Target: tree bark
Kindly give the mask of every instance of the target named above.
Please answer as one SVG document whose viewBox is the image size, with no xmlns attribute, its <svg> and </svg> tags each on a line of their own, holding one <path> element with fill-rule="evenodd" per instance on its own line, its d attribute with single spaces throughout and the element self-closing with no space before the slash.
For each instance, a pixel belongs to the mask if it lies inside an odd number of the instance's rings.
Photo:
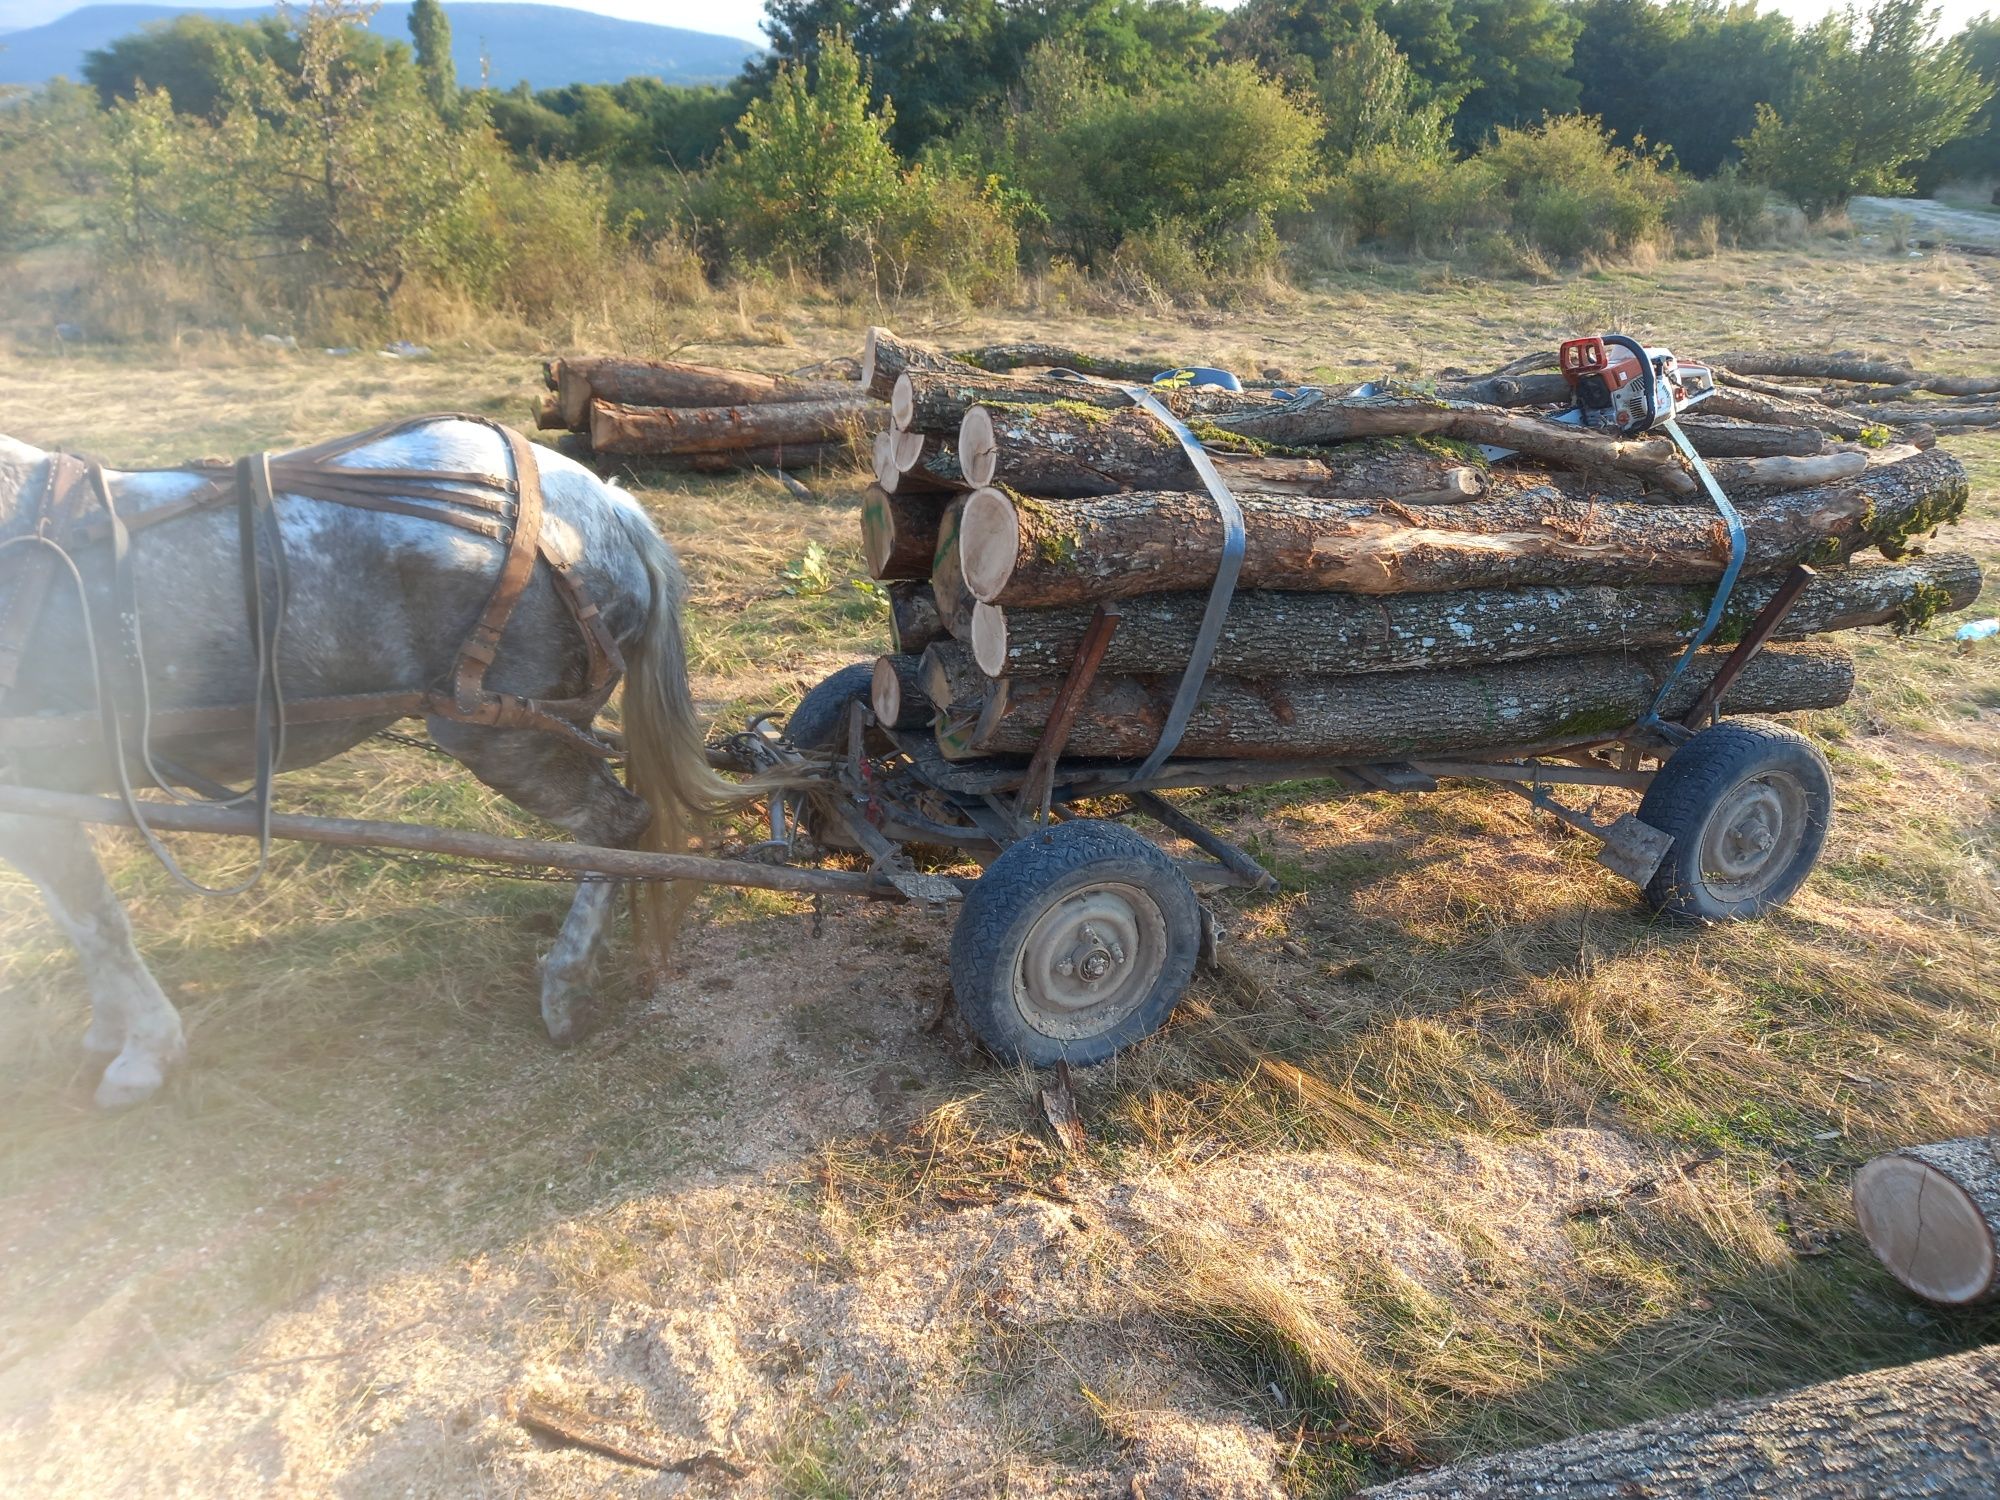
<svg viewBox="0 0 2000 1500">
<path fill-rule="evenodd" d="M 1870 1246 L 1895 1278 L 1919 1296 L 1947 1305 L 1969 1305 L 2000 1295 L 2000 1162 L 1993 1137 L 1976 1137 L 1910 1147 L 1866 1163 L 1855 1175 L 1852 1189 L 1857 1216 Z"/>
<path fill-rule="evenodd" d="M 1560 373 L 1540 374 L 1517 372 L 1513 374 L 1497 374 L 1470 380 L 1440 380 L 1437 385 L 1437 395 L 1443 399 L 1508 408 L 1516 407 L 1565 405 L 1571 401 L 1571 387 Z"/>
<path fill-rule="evenodd" d="M 948 636 L 940 617 L 929 581 L 891 583 L 887 590 L 890 608 L 890 639 L 895 652 L 899 654 L 920 654 L 924 648 Z"/>
<path fill-rule="evenodd" d="M 1247 544 L 1238 587 L 1386 594 L 1587 583 L 1686 583 L 1718 578 L 1727 558 L 1726 532 L 1711 508 L 1575 500 L 1543 487 L 1473 504 L 1412 506 L 1396 502 L 1334 501 L 1282 496 L 1242 495 Z M 1210 587 L 1223 550 L 1222 522 L 1208 496 L 1148 491 L 1050 506 L 985 488 L 966 499 L 959 551 L 965 581 L 976 597 L 988 603 L 1042 607 Z M 1958 517 L 1967 499 L 1966 474 L 1954 457 L 1935 451 L 1870 469 L 1855 479 L 1767 497 L 1744 507 L 1747 577 L 1805 562 L 1838 563 L 1866 545 L 1879 544 L 1892 555 L 1910 537 Z"/>
<path fill-rule="evenodd" d="M 1442 1469 L 1367 1489 L 1356 1500 L 1512 1500 L 1531 1495 L 1567 1500 L 1860 1500 L 1864 1497 L 1990 1497 L 2000 1465 L 2000 1347 L 1990 1347 L 1906 1366 L 1874 1370 L 1781 1394 L 1734 1402 Z"/>
<path fill-rule="evenodd" d="M 1823 386 L 1798 386 L 1777 384 L 1748 377 L 1711 362 L 1709 368 L 1718 386 L 1727 386 L 1784 399 L 1821 400 Z"/>
<path fill-rule="evenodd" d="M 953 352 L 949 357 L 959 362 L 989 372 L 1009 372 L 1023 368 L 1061 368 L 1104 379 L 1149 383 L 1160 373 L 1177 368 L 1176 362 L 1149 357 L 1116 358 L 1092 355 L 1064 346 L 1038 342 L 994 344 Z"/>
<path fill-rule="evenodd" d="M 972 367 L 941 351 L 902 340 L 885 328 L 871 326 L 867 331 L 861 365 L 860 385 L 868 394 L 878 399 L 888 400 L 900 376 L 908 370 L 957 377 L 973 372 Z"/>
<path fill-rule="evenodd" d="M 1849 353 L 1818 354 L 1782 354 L 1743 352 L 1723 356 L 1721 362 L 1740 375 L 1798 377 L 1893 385 L 1910 384 L 1939 394 L 1966 395 L 2000 393 L 2000 377 L 1970 377 L 1944 376 L 1918 371 L 1905 365 L 1873 360 Z"/>
<path fill-rule="evenodd" d="M 932 705 L 922 688 L 921 660 L 917 655 L 894 654 L 877 657 L 871 684 L 871 706 L 879 724 L 895 729 L 916 729 L 928 724 L 934 712 Z"/>
<path fill-rule="evenodd" d="M 1134 489 L 1201 489 L 1201 482 L 1177 441 L 1150 415 L 1135 409 L 1121 411 L 1069 404 L 995 404 L 969 408 L 959 427 L 957 450 L 965 481 L 974 487 L 1001 485 L 1043 498 L 1088 498 Z M 1309 457 L 1260 457 L 1211 453 L 1218 470 L 1231 489 L 1335 497 L 1463 499 L 1481 492 L 1480 469 L 1461 455 L 1430 451 L 1407 439 L 1349 444 Z"/>
<path fill-rule="evenodd" d="M 1788 490 L 1835 482 L 1861 475 L 1871 466 L 1868 453 L 1850 449 L 1808 457 L 1766 457 L 1720 458 L 1710 461 L 1710 470 L 1727 494 L 1743 489 Z M 1918 450 L 1911 446 L 1902 451 L 1912 457 Z"/>
<path fill-rule="evenodd" d="M 902 489 L 946 493 L 961 492 L 973 487 L 965 482 L 958 455 L 950 442 L 916 432 L 892 433 L 893 448 L 892 457 L 896 472 L 896 482 L 884 486 L 892 492 Z"/>
<path fill-rule="evenodd" d="M 919 683 L 928 700 L 948 714 L 975 712 L 983 705 L 987 683 L 978 671 L 969 647 L 958 641 L 943 641 L 928 647 L 922 655 Z"/>
<path fill-rule="evenodd" d="M 1431 669 L 1614 649 L 1664 648 L 1687 638 L 1704 618 L 1714 591 L 1707 586 L 1602 585 L 1379 596 L 1252 591 L 1234 596 L 1213 660 L 1213 670 L 1252 679 Z M 1894 564 L 1857 565 L 1821 572 L 1786 618 L 1779 639 L 1913 620 L 1971 605 L 1981 590 L 1981 569 L 1970 555 L 1950 553 Z M 987 676 L 1059 677 L 1069 669 L 1096 606 L 1020 611 L 980 603 L 969 634 L 978 666 Z M 1179 673 L 1189 659 L 1207 599 L 1203 592 L 1129 598 L 1100 669 L 1108 673 Z M 1722 638 L 1739 633 L 1777 590 L 1776 579 L 1745 579 L 1731 595 Z"/>
<path fill-rule="evenodd" d="M 618 357 L 592 357 L 559 361 L 555 367 L 557 399 L 562 425 L 577 431 L 587 429 L 592 400 L 635 406 L 696 408 L 845 399 L 862 394 L 854 383 L 843 381 L 804 381 L 689 363 L 651 361 Z"/>
<path fill-rule="evenodd" d="M 1886 406 L 1870 408 L 1866 415 L 1868 419 L 1893 427 L 1928 426 L 1943 432 L 1963 431 L 2000 426 L 2000 405 L 1982 407 L 1924 403 L 1904 406 Z"/>
<path fill-rule="evenodd" d="M 887 424 L 887 410 L 872 398 L 851 396 L 832 400 L 695 408 L 650 408 L 594 401 L 589 412 L 592 447 L 599 453 L 634 455 L 707 453 L 859 439 Z"/>
<path fill-rule="evenodd" d="M 1487 667 L 1257 681 L 1228 675 L 1210 676 L 1175 754 L 1182 757 L 1375 759 L 1396 758 L 1606 736 L 1636 720 L 1652 701 L 1677 654 L 1638 656 L 1606 653 L 1543 659 Z M 1179 679 L 1172 675 L 1098 677 L 1072 725 L 1066 756 L 1138 760 L 1154 750 Z M 1750 662 L 1725 699 L 1731 713 L 1768 713 L 1838 706 L 1853 689 L 1853 661 L 1832 644 L 1815 642 L 1766 648 Z M 982 754 L 1029 754 L 1035 749 L 1061 684 L 1061 677 L 989 679 L 971 747 Z M 1670 695 L 1664 715 L 1685 714 L 1728 652 L 1702 651 Z"/>
<path fill-rule="evenodd" d="M 1841 412 L 1815 401 L 1791 399 L 1761 394 L 1739 388 L 1720 388 L 1701 405 L 1703 413 L 1712 417 L 1726 417 L 1779 426 L 1812 426 L 1846 442 L 1860 438 L 1865 423 L 1853 413 Z"/>
<path fill-rule="evenodd" d="M 1076 407 L 1131 409 L 1132 401 L 1118 385 L 1052 378 L 1008 377 L 976 371 L 961 375 L 912 370 L 899 378 L 889 397 L 892 419 L 899 429 L 955 437 L 966 412 L 973 406 L 990 403 L 1066 403 Z M 1155 393 L 1164 405 L 1185 419 L 1279 408 L 1277 402 L 1253 392 L 1231 392 L 1212 389 L 1161 388 Z"/>
<path fill-rule="evenodd" d="M 933 494 L 889 494 L 879 486 L 870 486 L 864 493 L 861 508 L 861 529 L 864 564 L 875 580 L 926 580 L 931 576 L 938 551 L 940 524 L 947 502 Z"/>
<path fill-rule="evenodd" d="M 1744 422 L 1733 418 L 1703 415 L 1699 410 L 1680 418 L 1680 425 L 1699 454 L 1706 458 L 1760 458 L 1782 456 L 1813 456 L 1826 450 L 1826 436 L 1819 428 Z"/>
<path fill-rule="evenodd" d="M 1486 407 L 1395 396 L 1334 398 L 1309 396 L 1264 410 L 1210 417 L 1210 427 L 1287 446 L 1325 445 L 1369 437 L 1430 435 L 1501 446 L 1566 467 L 1585 471 L 1632 474 L 1673 493 L 1691 494 L 1699 488 L 1666 438 L 1627 439 L 1535 416 Z"/>
</svg>

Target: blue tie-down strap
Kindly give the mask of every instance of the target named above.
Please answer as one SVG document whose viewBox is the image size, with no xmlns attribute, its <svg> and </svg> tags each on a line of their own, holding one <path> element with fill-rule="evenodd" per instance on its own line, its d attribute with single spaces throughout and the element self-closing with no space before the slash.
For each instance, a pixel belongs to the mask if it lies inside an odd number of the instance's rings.
<svg viewBox="0 0 2000 1500">
<path fill-rule="evenodd" d="M 1153 776 L 1178 747 L 1199 698 L 1240 573 L 1245 550 L 1245 529 L 1241 509 L 1197 437 L 1144 386 L 1128 385 L 1122 388 L 1134 403 L 1158 420 L 1175 436 L 1214 501 L 1224 525 L 1224 548 L 1195 641 L 1159 741 L 1133 778 L 1139 783 Z"/>
<path fill-rule="evenodd" d="M 1679 738 L 1686 732 L 1663 722 L 1661 715 L 1665 703 L 1700 648 L 1707 643 L 1721 623 L 1747 553 L 1747 539 L 1741 517 L 1676 420 L 1670 418 L 1657 429 L 1665 431 L 1689 461 L 1706 492 L 1727 526 L 1731 552 L 1703 623 L 1688 643 L 1649 707 L 1637 722 L 1640 729 L 1666 733 L 1669 738 Z"/>
</svg>

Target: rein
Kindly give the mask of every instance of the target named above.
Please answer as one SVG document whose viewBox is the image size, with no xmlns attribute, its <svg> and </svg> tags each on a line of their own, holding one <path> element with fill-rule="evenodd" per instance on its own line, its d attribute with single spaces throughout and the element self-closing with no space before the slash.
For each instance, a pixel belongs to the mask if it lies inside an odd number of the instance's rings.
<svg viewBox="0 0 2000 1500">
<path fill-rule="evenodd" d="M 122 798 L 154 853 L 181 883 L 210 894 L 234 894 L 260 878 L 268 857 L 271 781 L 282 759 L 287 725 L 380 717 L 434 716 L 487 727 L 556 733 L 588 753 L 611 760 L 621 752 L 590 728 L 625 670 L 622 656 L 564 550 L 545 532 L 539 471 L 531 447 L 519 434 L 488 417 L 447 415 L 415 417 L 277 457 L 267 453 L 189 466 L 212 477 L 205 488 L 149 511 L 120 514 L 101 465 L 54 453 L 32 532 L 0 542 L 0 566 L 20 547 L 12 594 L 0 615 L 0 710 L 13 687 L 58 569 L 67 573 L 80 601 L 98 711 L 50 715 L 0 712 L 0 751 L 102 742 L 109 747 Z M 447 686 L 285 700 L 277 666 L 289 584 L 276 503 L 283 494 L 408 516 L 457 527 L 505 544 L 507 549 L 486 604 L 457 652 Z M 250 703 L 153 712 L 143 653 L 132 542 L 135 532 L 235 501 L 246 616 L 256 662 Z M 131 786 L 128 758 L 137 760 L 157 787 L 176 800 L 250 804 L 260 816 L 258 867 L 238 886 L 214 892 L 185 877 L 149 826 Z M 583 638 L 588 662 L 583 692 L 570 700 L 537 699 L 488 689 L 484 679 L 538 561 L 547 563 L 556 590 Z M 509 451 L 511 476 L 401 468 L 354 469 L 332 462 L 359 448 L 441 420 L 475 421 L 499 433 Z M 152 751 L 152 740 L 247 730 L 254 736 L 252 787 L 189 799 L 168 783 L 213 785 L 183 772 L 169 776 Z M 82 576 L 68 548 L 101 540 L 110 542 L 118 665 L 138 709 L 121 708 L 119 687 L 108 679 Z M 272 602 L 268 605 L 261 536 L 269 539 Z M 102 513 L 84 516 L 93 498 Z"/>
</svg>

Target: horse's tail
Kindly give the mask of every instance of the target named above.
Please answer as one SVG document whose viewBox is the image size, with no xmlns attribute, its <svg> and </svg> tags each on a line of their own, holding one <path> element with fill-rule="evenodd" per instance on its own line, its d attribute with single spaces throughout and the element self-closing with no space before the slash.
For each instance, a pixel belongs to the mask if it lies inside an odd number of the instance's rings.
<svg viewBox="0 0 2000 1500">
<path fill-rule="evenodd" d="M 708 767 L 704 733 L 690 693 L 681 618 L 686 589 L 677 563 L 664 540 L 637 509 L 618 504 L 613 511 L 619 515 L 649 583 L 650 597 L 642 630 L 628 645 L 622 716 L 630 788 L 647 803 L 653 815 L 639 847 L 659 852 L 684 852 L 701 829 L 727 805 L 742 800 L 742 792 Z M 655 962 L 664 963 L 689 897 L 683 883 L 648 882 L 640 884 L 634 908 L 640 935 Z"/>
</svg>

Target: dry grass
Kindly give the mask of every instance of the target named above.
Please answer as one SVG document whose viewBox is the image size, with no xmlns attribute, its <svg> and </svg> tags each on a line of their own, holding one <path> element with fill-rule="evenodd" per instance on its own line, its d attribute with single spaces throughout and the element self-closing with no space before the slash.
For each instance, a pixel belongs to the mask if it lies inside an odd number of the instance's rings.
<svg viewBox="0 0 2000 1500">
<path fill-rule="evenodd" d="M 737 1445 L 760 1491 L 818 1496 L 1011 1487 L 1220 1462 L 1162 1448 L 1160 1414 L 1245 1462 L 1268 1449 L 1295 1491 L 1333 1494 L 1411 1462 L 1551 1436 L 2000 1337 L 1996 1316 L 1922 1311 L 1888 1285 L 1857 1240 L 1843 1193 L 1852 1164 L 1886 1146 L 1993 1126 L 2000 1100 L 2000 652 L 1929 637 L 1866 640 L 1855 701 L 1804 721 L 1836 766 L 1838 817 L 1820 873 L 1786 912 L 1752 928 L 1697 932 L 1650 923 L 1579 842 L 1501 791 L 1336 800 L 1324 784 L 1189 798 L 1285 877 L 1275 897 L 1237 904 L 1232 953 L 1160 1038 L 1078 1082 L 1092 1147 L 1064 1161 L 1037 1127 L 1029 1084 L 924 1023 L 940 999 L 946 931 L 914 912 L 832 911 L 818 946 L 791 899 L 711 893 L 681 971 L 651 1004 L 612 968 L 597 995 L 606 1031 L 569 1056 L 548 1050 L 533 1011 L 534 959 L 564 909 L 563 888 L 488 882 L 358 854 L 287 852 L 255 897 L 214 906 L 185 899 L 119 839 L 104 845 L 148 959 L 190 1020 L 194 1065 L 156 1107 L 104 1119 L 71 1080 L 84 1009 L 71 961 L 19 880 L 0 885 L 0 1235 L 11 1287 L 0 1317 L 0 1471 L 78 1493 L 145 1473 L 168 1429 L 200 1436 L 160 1482 L 203 1493 L 287 1480 L 296 1490 L 622 1492 L 640 1481 L 606 1460 L 534 1449 L 492 1414 L 500 1391 L 528 1381 L 626 1393 L 673 1444 Z M 1280 307 L 1148 324 L 1108 310 L 1053 326 L 1034 308 L 937 326 L 943 343 L 1022 335 L 1312 377 L 1491 364 L 1576 329 L 1621 324 L 1689 351 L 1761 345 L 1895 348 L 1944 370 L 2000 369 L 2000 275 L 1990 263 L 1903 259 L 1786 249 L 1504 288 L 1410 268 L 1350 269 Z M 536 383 L 536 350 L 446 347 L 427 362 L 280 352 L 238 341 L 60 355 L 30 326 L 0 368 L 5 429 L 138 463 L 305 440 L 430 406 L 520 415 Z M 830 668 L 875 651 L 881 628 L 852 576 L 856 476 L 822 475 L 809 502 L 757 480 L 685 482 L 637 472 L 631 482 L 690 565 L 698 691 L 719 712 L 784 704 Z M 291 779 L 290 805 L 509 829 L 515 817 L 431 763 L 385 747 Z M 692 355 L 780 371 L 853 348 L 875 310 L 753 300 L 721 322 L 658 336 Z M 1976 476 L 1963 544 L 2000 569 L 2000 438 L 1954 441 Z M 785 591 L 811 543 L 828 549 L 824 592 Z M 264 1361 L 346 1348 L 350 1357 L 217 1378 Z"/>
</svg>

